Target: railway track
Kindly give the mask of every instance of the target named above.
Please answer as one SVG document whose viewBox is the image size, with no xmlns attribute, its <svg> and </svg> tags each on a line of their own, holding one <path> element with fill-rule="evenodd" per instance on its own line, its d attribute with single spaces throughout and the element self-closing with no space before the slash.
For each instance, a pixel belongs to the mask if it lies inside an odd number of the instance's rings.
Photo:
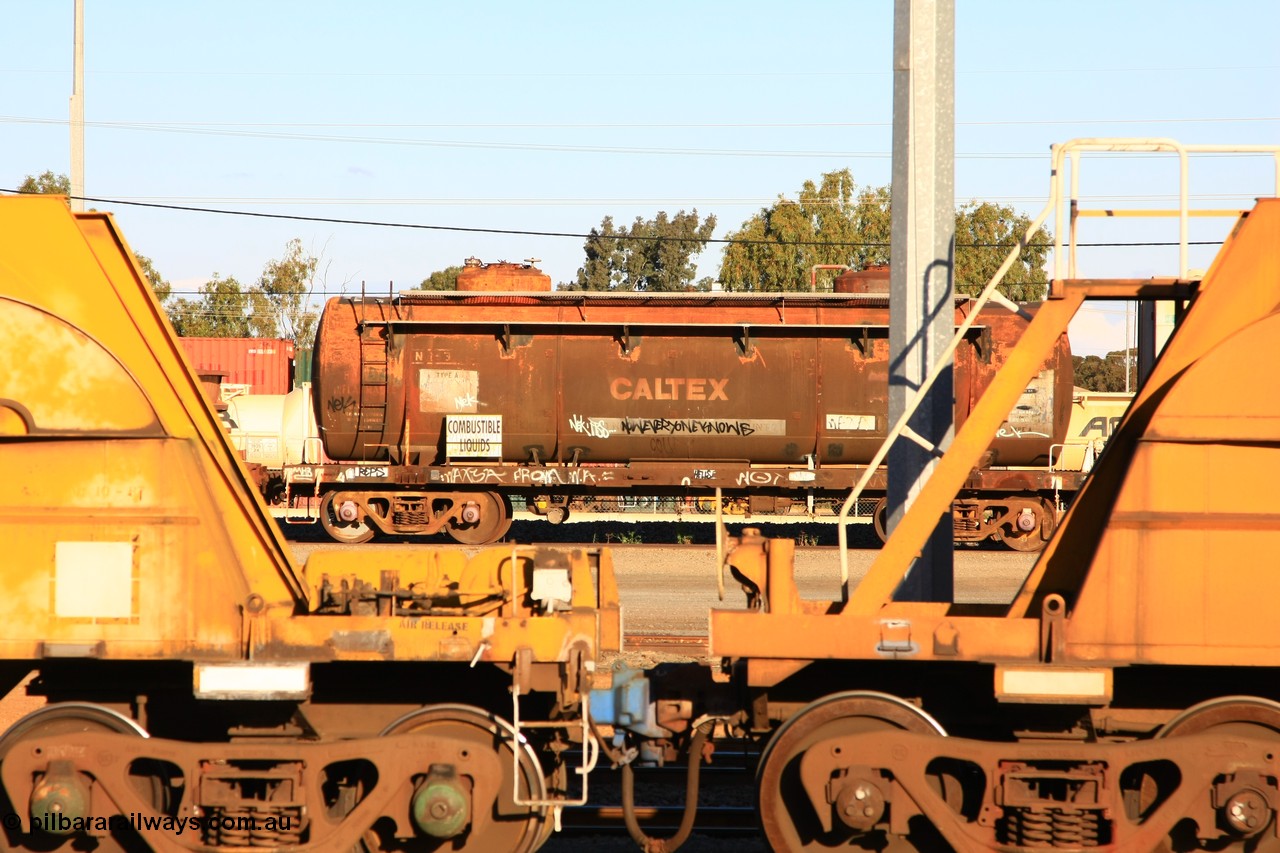
<svg viewBox="0 0 1280 853">
<path fill-rule="evenodd" d="M 694 832 L 705 837 L 741 840 L 758 837 L 758 825 L 750 783 L 758 756 L 748 743 L 731 740 L 715 751 L 713 761 L 701 764 Z M 687 769 L 685 763 L 671 763 L 660 766 L 640 766 L 635 769 L 635 818 L 645 834 L 655 838 L 667 838 L 677 830 L 685 812 Z M 582 841 L 584 837 L 627 835 L 622 802 L 621 770 L 607 765 L 602 761 L 589 779 L 592 803 L 586 806 L 564 809 L 560 826 L 568 837 Z M 578 757 L 572 750 L 567 760 L 574 762 Z"/>
<path fill-rule="evenodd" d="M 628 633 L 623 637 L 623 652 L 645 652 L 657 654 L 666 654 L 693 657 L 706 657 L 709 653 L 709 637 L 701 635 L 687 635 Z"/>
<path fill-rule="evenodd" d="M 694 831 L 706 835 L 729 836 L 755 836 L 759 834 L 754 807 L 749 806 L 699 806 Z M 562 816 L 562 831 L 575 834 L 626 834 L 622 806 L 595 806 L 566 809 Z M 665 805 L 661 806 L 640 806 L 635 809 L 636 818 L 647 833 L 668 834 L 676 830 L 685 811 L 684 805 Z"/>
</svg>

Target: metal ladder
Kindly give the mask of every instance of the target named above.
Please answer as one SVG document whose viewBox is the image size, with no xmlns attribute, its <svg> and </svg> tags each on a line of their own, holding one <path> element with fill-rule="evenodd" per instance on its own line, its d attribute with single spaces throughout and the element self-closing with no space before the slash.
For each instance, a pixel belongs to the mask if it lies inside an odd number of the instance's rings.
<svg viewBox="0 0 1280 853">
<path fill-rule="evenodd" d="M 375 302 L 382 316 L 372 324 L 363 314 L 369 304 L 362 299 L 359 335 L 360 347 L 360 379 L 359 420 L 357 426 L 357 448 L 383 443 L 388 401 L 388 363 L 387 352 L 391 332 L 382 302 Z"/>
</svg>

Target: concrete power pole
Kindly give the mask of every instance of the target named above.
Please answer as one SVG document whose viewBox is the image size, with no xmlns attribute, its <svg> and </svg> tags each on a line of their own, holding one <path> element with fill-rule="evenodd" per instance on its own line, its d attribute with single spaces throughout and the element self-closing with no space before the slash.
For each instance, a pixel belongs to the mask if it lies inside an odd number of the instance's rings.
<svg viewBox="0 0 1280 853">
<path fill-rule="evenodd" d="M 70 203 L 72 211 L 83 211 L 84 181 L 84 90 L 83 71 L 84 49 L 83 0 L 74 0 L 74 35 L 73 90 L 70 100 L 70 190 L 72 197 Z"/>
<path fill-rule="evenodd" d="M 894 97 L 890 301 L 890 355 L 889 420 L 896 424 L 954 334 L 954 0 L 896 0 L 894 26 Z M 953 597 L 953 532 L 951 515 L 947 512 L 895 595 L 898 600 L 951 601 Z M 936 464 L 936 456 L 905 438 L 899 438 L 888 455 L 888 522 L 894 528 Z M 913 431 L 936 446 L 945 447 L 954 435 L 954 380 L 950 368 L 935 382 L 909 424 Z"/>
</svg>

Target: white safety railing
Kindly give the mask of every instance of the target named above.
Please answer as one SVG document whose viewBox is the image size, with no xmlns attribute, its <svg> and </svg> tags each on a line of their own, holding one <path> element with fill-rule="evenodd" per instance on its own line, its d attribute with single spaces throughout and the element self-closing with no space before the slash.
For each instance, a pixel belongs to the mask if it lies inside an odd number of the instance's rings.
<svg viewBox="0 0 1280 853">
<path fill-rule="evenodd" d="M 1191 211 L 1189 207 L 1188 176 L 1189 156 L 1193 154 L 1242 154 L 1271 155 L 1275 167 L 1274 196 L 1280 196 L 1280 145 L 1185 145 L 1174 140 L 1159 138 L 1081 138 L 1052 146 L 1049 200 L 976 299 L 972 308 L 916 392 L 913 399 L 889 431 L 873 458 L 843 503 L 838 518 L 838 538 L 843 599 L 849 598 L 848 515 L 896 441 L 903 436 L 933 451 L 933 445 L 909 428 L 908 422 L 941 374 L 954 363 L 954 354 L 987 303 L 994 302 L 1018 313 L 1020 308 L 997 291 L 998 286 L 1051 214 L 1055 215 L 1054 279 L 1076 277 L 1076 224 L 1079 217 L 1093 215 L 1116 215 L 1116 211 L 1087 212 L 1080 209 L 1078 187 L 1081 155 L 1091 153 L 1172 153 L 1179 157 L 1180 167 L 1178 209 L 1125 211 L 1123 215 L 1174 216 L 1179 217 L 1179 278 L 1186 278 L 1190 217 L 1203 215 L 1238 216 L 1241 211 Z M 1062 188 L 1064 168 L 1070 162 L 1070 193 L 1065 198 Z M 1061 226 L 1064 204 L 1068 204 L 1069 227 L 1065 229 L 1069 241 L 1064 246 L 1064 230 Z M 1065 258 L 1067 262 L 1066 277 L 1062 273 Z"/>
</svg>

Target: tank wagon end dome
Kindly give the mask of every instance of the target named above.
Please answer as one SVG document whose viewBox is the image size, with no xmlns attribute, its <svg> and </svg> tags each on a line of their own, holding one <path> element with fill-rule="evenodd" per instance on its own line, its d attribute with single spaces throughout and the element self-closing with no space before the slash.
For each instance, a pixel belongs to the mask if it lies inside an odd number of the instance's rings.
<svg viewBox="0 0 1280 853">
<path fill-rule="evenodd" d="M 457 291 L 537 292 L 548 292 L 552 290 L 550 277 L 535 266 L 539 259 L 529 259 L 522 263 L 513 263 L 505 261 L 485 264 L 475 257 L 466 260 L 457 280 Z"/>
<path fill-rule="evenodd" d="M 886 265 L 878 265 L 857 271 L 851 270 L 843 273 L 835 278 L 832 286 L 833 292 L 840 293 L 865 294 L 888 294 L 890 286 L 890 268 Z"/>
</svg>

